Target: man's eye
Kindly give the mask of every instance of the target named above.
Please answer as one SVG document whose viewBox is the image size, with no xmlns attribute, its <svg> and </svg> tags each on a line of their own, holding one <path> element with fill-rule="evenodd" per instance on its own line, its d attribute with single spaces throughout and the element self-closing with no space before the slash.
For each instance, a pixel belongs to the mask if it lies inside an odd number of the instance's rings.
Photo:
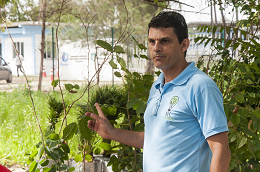
<svg viewBox="0 0 260 172">
<path fill-rule="evenodd" d="M 166 43 L 170 41 L 168 40 L 162 40 L 162 43 Z"/>
<path fill-rule="evenodd" d="M 154 43 L 154 40 L 149 40 L 149 43 Z"/>
</svg>

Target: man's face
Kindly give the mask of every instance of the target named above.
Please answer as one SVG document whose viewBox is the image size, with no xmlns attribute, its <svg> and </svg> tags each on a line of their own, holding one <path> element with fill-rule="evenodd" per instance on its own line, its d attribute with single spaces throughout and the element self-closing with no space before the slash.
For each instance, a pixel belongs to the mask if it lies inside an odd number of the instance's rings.
<svg viewBox="0 0 260 172">
<path fill-rule="evenodd" d="M 170 28 L 150 28 L 149 30 L 149 34 L 148 38 L 150 55 L 153 62 L 155 66 L 156 67 L 160 69 L 165 73 L 165 72 L 175 70 L 173 69 L 179 66 L 177 65 L 182 65 L 185 61 L 184 53 L 187 49 L 189 45 L 185 43 L 189 43 L 188 39 L 186 39 L 180 44 L 179 45 L 178 39 L 175 33 L 174 32 L 172 27 L 168 27 Z"/>
</svg>

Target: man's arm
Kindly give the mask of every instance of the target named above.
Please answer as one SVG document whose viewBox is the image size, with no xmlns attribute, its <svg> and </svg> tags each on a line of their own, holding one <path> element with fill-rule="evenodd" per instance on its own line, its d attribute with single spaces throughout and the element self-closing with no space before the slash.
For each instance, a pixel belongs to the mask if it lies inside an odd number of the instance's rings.
<svg viewBox="0 0 260 172">
<path fill-rule="evenodd" d="M 210 171 L 211 172 L 228 172 L 228 169 L 230 161 L 230 157 L 231 153 L 229 147 L 228 139 L 228 135 L 227 132 L 223 132 L 209 137 L 208 136 L 207 141 L 211 150 L 213 154 L 211 162 Z"/>
<path fill-rule="evenodd" d="M 95 120 L 89 120 L 88 123 L 88 127 L 96 132 L 102 137 L 106 139 L 114 140 L 127 145 L 139 148 L 143 148 L 144 138 L 144 132 L 138 132 L 120 129 L 115 128 L 111 125 L 109 121 L 104 114 L 101 109 L 98 103 L 95 104 L 95 105 L 98 112 L 99 116 L 93 113 L 87 112 L 85 115 L 90 117 Z"/>
</svg>

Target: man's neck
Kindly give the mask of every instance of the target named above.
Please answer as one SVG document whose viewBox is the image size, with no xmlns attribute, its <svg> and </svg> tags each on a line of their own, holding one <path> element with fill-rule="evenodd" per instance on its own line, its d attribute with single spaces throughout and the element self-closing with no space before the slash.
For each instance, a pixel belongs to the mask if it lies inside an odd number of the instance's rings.
<svg viewBox="0 0 260 172">
<path fill-rule="evenodd" d="M 186 62 L 183 62 L 180 66 L 180 64 L 177 66 L 176 66 L 170 70 L 162 70 L 163 74 L 164 72 L 165 81 L 164 83 L 170 82 L 171 81 L 177 77 L 189 64 L 185 61 Z"/>
</svg>

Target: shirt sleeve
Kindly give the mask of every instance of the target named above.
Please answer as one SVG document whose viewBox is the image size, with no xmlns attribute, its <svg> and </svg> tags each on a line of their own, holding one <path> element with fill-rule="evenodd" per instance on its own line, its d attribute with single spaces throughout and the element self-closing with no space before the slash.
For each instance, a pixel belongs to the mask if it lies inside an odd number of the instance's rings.
<svg viewBox="0 0 260 172">
<path fill-rule="evenodd" d="M 197 118 L 201 128 L 203 134 L 204 134 L 205 138 L 207 138 L 213 135 L 227 131 L 228 131 L 227 120 L 224 110 L 223 103 L 223 98 L 221 93 L 217 87 L 218 86 L 214 87 L 207 87 L 197 94 L 195 98 L 196 100 L 196 104 Z"/>
</svg>

